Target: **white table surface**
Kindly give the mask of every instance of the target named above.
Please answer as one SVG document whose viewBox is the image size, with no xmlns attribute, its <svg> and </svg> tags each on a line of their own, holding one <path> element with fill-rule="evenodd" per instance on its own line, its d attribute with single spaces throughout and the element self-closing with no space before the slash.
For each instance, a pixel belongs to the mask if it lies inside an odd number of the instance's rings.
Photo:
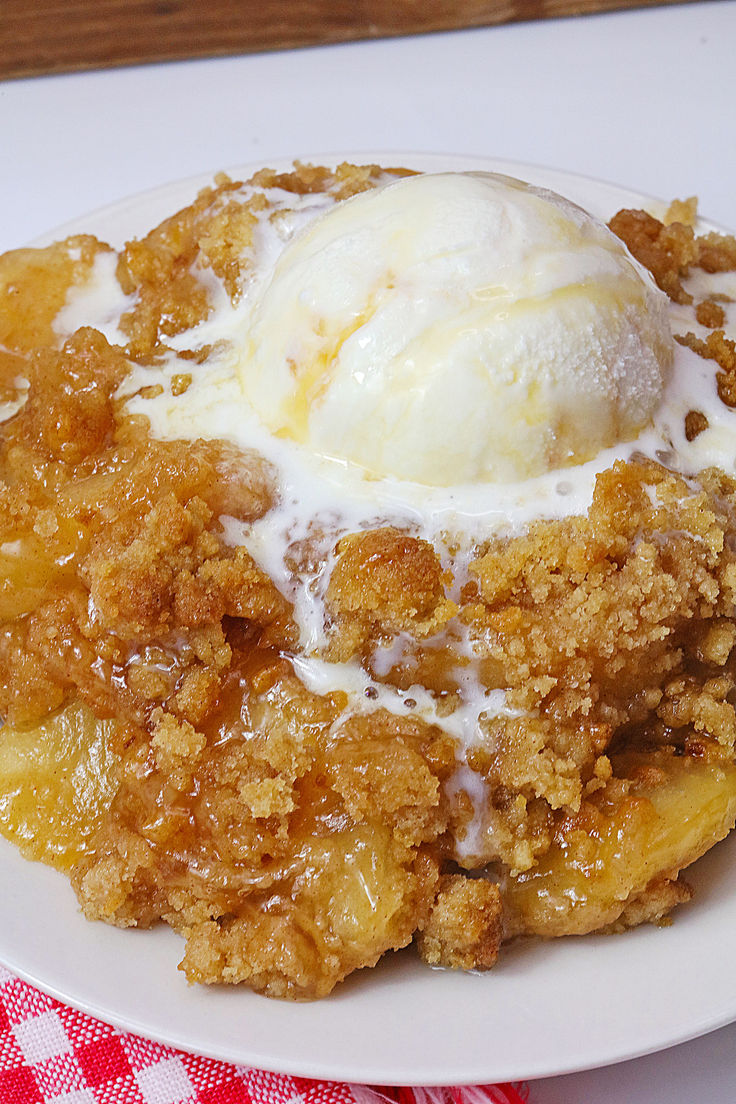
<svg viewBox="0 0 736 1104">
<path fill-rule="evenodd" d="M 0 83 L 0 250 L 20 245 L 53 227 L 130 194 L 180 178 L 248 162 L 342 150 L 407 150 L 471 154 L 515 160 L 581 173 L 668 198 L 699 195 L 702 215 L 736 227 L 736 0 L 723 0 L 568 19 L 219 60 L 187 62 Z M 660 1054 L 601 1070 L 533 1083 L 531 1104 L 691 1104 L 732 1104 L 736 1096 L 736 1026 L 732 1026 Z M 724 968 L 728 969 L 730 948 L 724 948 Z"/>
</svg>

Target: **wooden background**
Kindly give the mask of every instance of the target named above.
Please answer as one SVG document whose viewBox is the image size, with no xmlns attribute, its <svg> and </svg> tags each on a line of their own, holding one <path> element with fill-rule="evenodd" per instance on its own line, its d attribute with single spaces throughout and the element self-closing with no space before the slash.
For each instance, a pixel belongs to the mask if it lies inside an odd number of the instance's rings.
<svg viewBox="0 0 736 1104">
<path fill-rule="evenodd" d="M 0 78 L 193 57 L 214 56 L 496 24 L 514 21 L 650 6 L 663 0 L 89 0 L 87 0 L 0 0 Z M 669 0 L 680 4 L 690 0 Z"/>
</svg>

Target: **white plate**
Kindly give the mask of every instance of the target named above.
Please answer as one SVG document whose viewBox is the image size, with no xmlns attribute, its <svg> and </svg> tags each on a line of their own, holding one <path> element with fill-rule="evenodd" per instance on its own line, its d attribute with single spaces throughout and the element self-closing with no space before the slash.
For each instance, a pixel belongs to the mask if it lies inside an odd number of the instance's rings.
<svg viewBox="0 0 736 1104">
<path fill-rule="evenodd" d="M 12 970 L 54 996 L 115 1025 L 188 1050 L 257 1067 L 305 1076 L 388 1084 L 468 1084 L 546 1076 L 598 1066 L 664 1048 L 736 1019 L 736 983 L 728 954 L 736 927 L 736 836 L 707 854 L 690 878 L 697 888 L 695 903 L 679 910 L 671 928 L 644 927 L 620 936 L 520 943 L 505 950 L 497 967 L 485 976 L 433 971 L 419 965 L 410 952 L 389 956 L 375 969 L 354 975 L 328 999 L 311 1005 L 270 1001 L 243 989 L 189 987 L 176 967 L 182 951 L 181 941 L 165 927 L 150 932 L 122 931 L 83 920 L 66 879 L 48 868 L 24 861 L 11 845 L 0 839 L 0 959 Z M 346 159 L 410 165 L 425 170 L 478 168 L 511 173 L 561 192 L 605 218 L 622 206 L 662 206 L 636 193 L 580 177 L 515 163 L 399 153 L 342 154 Z M 49 241 L 70 232 L 93 232 L 117 245 L 188 201 L 209 177 L 172 184 L 95 213 L 48 236 Z M 336 158 L 317 155 L 309 159 L 327 164 Z M 233 169 L 235 176 L 253 169 Z"/>
</svg>

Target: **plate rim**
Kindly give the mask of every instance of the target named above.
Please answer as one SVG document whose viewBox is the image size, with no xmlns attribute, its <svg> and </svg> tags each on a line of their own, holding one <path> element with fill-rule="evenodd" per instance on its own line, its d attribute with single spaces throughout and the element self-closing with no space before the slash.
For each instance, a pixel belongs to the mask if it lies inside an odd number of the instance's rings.
<svg viewBox="0 0 736 1104">
<path fill-rule="evenodd" d="M 475 1062 L 470 1075 L 455 1067 L 444 1079 L 427 1079 L 410 1072 L 371 1073 L 370 1065 L 344 1067 L 337 1059 L 309 1061 L 279 1057 L 277 1067 L 270 1056 L 246 1049 L 237 1053 L 193 1040 L 158 1029 L 131 1014 L 117 1013 L 113 1007 L 84 996 L 52 980 L 48 982 L 31 967 L 15 960 L 15 956 L 7 953 L 2 919 L 0 919 L 0 959 L 12 973 L 59 1001 L 122 1029 L 171 1046 L 224 1061 L 249 1064 L 289 1075 L 378 1084 L 388 1078 L 392 1084 L 470 1085 L 499 1080 L 532 1080 L 614 1064 L 650 1054 L 697 1037 L 736 1020 L 736 992 L 729 1007 L 678 1030 L 666 1032 L 666 1038 L 612 1049 L 607 1053 L 575 1057 L 554 1066 L 531 1063 L 523 1070 L 498 1067 L 495 1072 L 483 1073 Z M 663 211 L 668 202 L 595 177 L 537 164 L 474 154 L 369 150 L 325 153 L 268 159 L 267 165 L 281 171 L 300 159 L 330 165 L 344 160 L 367 163 L 416 165 L 421 171 L 432 171 L 425 166 L 462 165 L 484 171 L 495 171 L 557 179 L 619 196 L 623 202 Z M 174 192 L 190 191 L 190 202 L 200 187 L 212 182 L 214 171 L 173 180 L 106 204 L 73 219 L 36 238 L 30 245 L 44 245 L 73 233 L 90 232 L 89 226 L 157 202 Z M 264 167 L 265 162 L 249 162 L 223 170 L 236 179 Z M 11 843 L 0 837 L 0 865 L 6 848 L 30 867 Z M 72 893 L 68 880 L 63 874 L 41 867 L 60 881 Z M 703 227 L 721 230 L 719 226 L 703 218 Z M 586 946 L 592 946 L 591 941 L 610 937 L 586 936 Z M 492 985 L 493 970 L 485 981 Z M 630 939 L 636 935 L 630 931 L 625 938 Z"/>
</svg>

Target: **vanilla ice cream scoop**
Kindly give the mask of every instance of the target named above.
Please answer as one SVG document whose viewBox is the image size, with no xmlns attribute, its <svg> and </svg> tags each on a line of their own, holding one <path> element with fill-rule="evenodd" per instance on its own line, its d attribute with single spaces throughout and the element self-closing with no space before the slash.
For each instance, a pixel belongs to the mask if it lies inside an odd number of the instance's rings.
<svg viewBox="0 0 736 1104">
<path fill-rule="evenodd" d="M 484 173 L 445 173 L 411 176 L 354 197 L 323 213 L 287 245 L 255 296 L 240 364 L 245 395 L 269 430 L 300 443 L 316 453 L 356 464 L 377 478 L 393 477 L 434 486 L 519 480 L 592 458 L 604 448 L 634 437 L 647 424 L 660 399 L 673 356 L 666 299 L 610 230 L 566 199 L 507 177 Z"/>
</svg>

